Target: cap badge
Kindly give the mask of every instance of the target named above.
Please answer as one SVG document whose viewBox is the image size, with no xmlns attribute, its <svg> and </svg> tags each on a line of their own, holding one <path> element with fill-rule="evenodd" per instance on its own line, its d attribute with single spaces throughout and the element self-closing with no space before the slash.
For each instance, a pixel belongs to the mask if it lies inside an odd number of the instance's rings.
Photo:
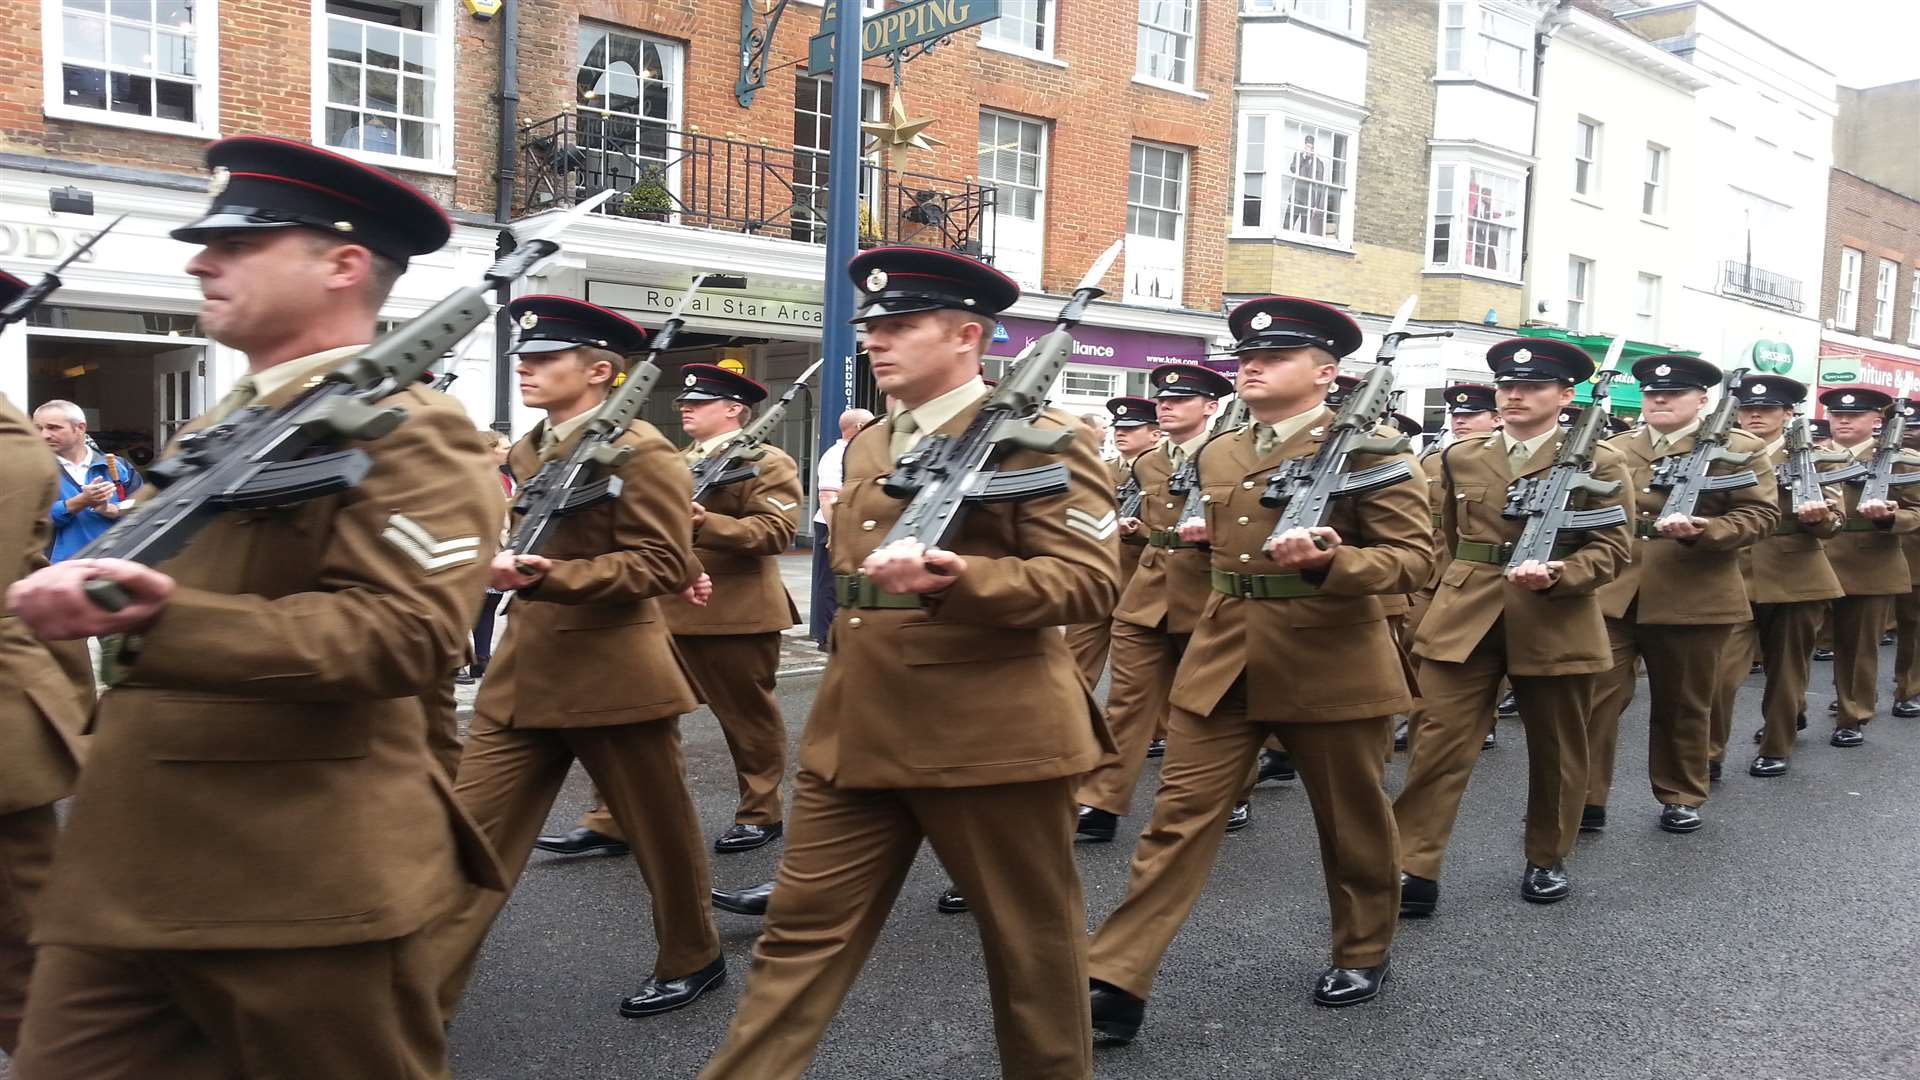
<svg viewBox="0 0 1920 1080">
<path fill-rule="evenodd" d="M 208 180 L 208 191 L 210 196 L 216 198 L 224 192 L 230 183 L 231 173 L 227 167 L 220 166 L 213 169 Z"/>
<path fill-rule="evenodd" d="M 1750 386 L 1750 393 L 1754 395 L 1763 395 L 1768 392 L 1765 384 L 1756 383 Z"/>
<path fill-rule="evenodd" d="M 866 276 L 864 284 L 867 292 L 878 292 L 885 288 L 889 280 L 888 274 L 883 270 L 875 268 Z"/>
<path fill-rule="evenodd" d="M 524 329 L 531 330 L 539 323 L 539 316 L 534 312 L 528 311 L 523 313 L 519 320 L 519 325 Z"/>
<path fill-rule="evenodd" d="M 1842 404 L 1853 404 L 1855 401 L 1855 395 L 1851 394 L 1845 394 L 1841 396 L 1840 400 Z"/>
<path fill-rule="evenodd" d="M 1177 372 L 1172 372 L 1167 375 L 1164 380 L 1167 385 L 1172 385 L 1180 381 L 1181 375 Z"/>
<path fill-rule="evenodd" d="M 696 385 L 698 380 L 696 375 L 688 374 L 685 378 L 685 385 L 690 387 Z"/>
<path fill-rule="evenodd" d="M 1672 374 L 1672 369 L 1670 365 L 1663 364 L 1656 367 L 1654 370 L 1654 375 L 1663 377 Z"/>
<path fill-rule="evenodd" d="M 354 226 L 352 222 L 344 220 L 340 220 L 333 223 L 333 228 L 338 232 L 345 233 L 349 233 L 354 230 Z"/>
<path fill-rule="evenodd" d="M 1523 364 L 1529 362 L 1532 358 L 1532 354 L 1530 350 L 1526 348 L 1520 348 L 1513 354 L 1512 358 L 1515 362 Z"/>
<path fill-rule="evenodd" d="M 1466 403 L 1469 399 L 1469 394 L 1462 392 L 1455 396 L 1455 401 L 1458 403 Z"/>
<path fill-rule="evenodd" d="M 1250 328 L 1255 331 L 1263 331 L 1272 325 L 1273 319 L 1269 313 L 1262 311 L 1254 314 L 1249 323 Z"/>
</svg>

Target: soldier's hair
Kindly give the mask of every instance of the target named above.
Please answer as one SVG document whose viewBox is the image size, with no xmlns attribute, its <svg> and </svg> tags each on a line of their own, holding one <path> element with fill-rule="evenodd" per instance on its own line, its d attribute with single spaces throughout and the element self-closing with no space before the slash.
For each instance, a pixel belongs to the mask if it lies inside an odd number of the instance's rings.
<svg viewBox="0 0 1920 1080">
<path fill-rule="evenodd" d="M 398 280 L 405 273 L 405 267 L 394 260 L 369 250 L 370 270 L 362 291 L 363 300 L 376 312 L 386 302 Z M 321 254 L 355 241 L 317 230 L 308 230 L 314 254 Z"/>
<path fill-rule="evenodd" d="M 62 399 L 53 399 L 43 403 L 33 410 L 33 415 L 37 416 L 45 412 L 56 412 L 69 423 L 77 425 L 86 423 L 86 417 L 83 409 L 73 402 Z"/>
<path fill-rule="evenodd" d="M 616 376 L 627 371 L 630 365 L 627 358 L 613 351 L 590 345 L 582 345 L 573 350 L 583 368 L 587 368 L 598 362 L 608 362 Z"/>
<path fill-rule="evenodd" d="M 991 344 L 993 332 L 997 321 L 991 317 L 964 310 L 950 309 L 940 309 L 935 313 L 947 323 L 950 332 L 958 333 L 961 323 L 972 322 L 981 326 L 980 355 L 984 355 L 986 348 Z"/>
</svg>

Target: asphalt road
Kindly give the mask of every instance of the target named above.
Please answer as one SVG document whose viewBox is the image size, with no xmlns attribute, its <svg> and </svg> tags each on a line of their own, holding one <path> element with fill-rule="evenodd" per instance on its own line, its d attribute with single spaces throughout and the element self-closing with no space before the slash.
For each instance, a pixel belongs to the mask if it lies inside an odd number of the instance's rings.
<svg viewBox="0 0 1920 1080">
<path fill-rule="evenodd" d="M 1727 781 L 1715 787 L 1703 830 L 1688 837 L 1661 833 L 1645 778 L 1645 692 L 1624 720 L 1610 829 L 1583 839 L 1571 862 L 1575 896 L 1549 908 L 1519 900 L 1525 753 L 1521 725 L 1505 722 L 1469 788 L 1444 872 L 1441 914 L 1401 927 L 1387 991 L 1375 1003 L 1336 1012 L 1313 1007 L 1307 994 L 1328 953 L 1326 904 L 1311 816 L 1299 785 L 1266 785 L 1258 793 L 1253 827 L 1227 839 L 1207 890 L 1165 961 L 1139 1041 L 1095 1056 L 1099 1078 L 1564 1078 L 1638 1080 L 1825 1078 L 1908 1080 L 1920 1076 L 1919 794 L 1920 722 L 1881 717 L 1860 750 L 1832 749 L 1824 738 L 1829 666 L 1816 664 L 1809 729 L 1787 778 L 1760 781 L 1745 774 L 1760 697 L 1758 676 L 1743 690 Z M 730 966 L 728 984 L 687 1010 L 640 1022 L 618 1018 L 615 1006 L 649 970 L 653 951 L 647 895 L 631 860 L 535 858 L 494 930 L 451 1036 L 456 1074 L 465 1078 L 692 1078 L 719 1042 L 743 987 L 758 920 L 717 915 Z M 872 958 L 825 1038 L 808 1078 L 993 1078 L 999 1076 L 974 920 L 933 911 L 946 876 L 925 849 Z M 704 711 L 683 722 L 693 789 L 709 836 L 730 822 L 735 782 L 716 723 Z M 1122 899 L 1130 844 L 1080 849 L 1090 919 L 1097 921 Z M 771 877 L 780 849 L 713 858 L 718 882 L 738 887 Z M 783 680 L 781 698 L 796 738 L 819 679 Z M 550 822 L 568 828 L 588 795 L 577 769 Z M 1158 767 L 1150 761 L 1124 831 L 1145 824 Z M 1396 791 L 1405 769 L 1401 754 L 1390 779 Z"/>
</svg>

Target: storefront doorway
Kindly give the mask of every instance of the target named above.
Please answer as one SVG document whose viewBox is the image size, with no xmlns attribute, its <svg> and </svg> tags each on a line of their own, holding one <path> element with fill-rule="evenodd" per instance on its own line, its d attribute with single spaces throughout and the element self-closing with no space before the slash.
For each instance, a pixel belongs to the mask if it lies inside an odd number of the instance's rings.
<svg viewBox="0 0 1920 1080">
<path fill-rule="evenodd" d="M 193 316 L 54 306 L 35 312 L 27 339 L 29 408 L 57 398 L 74 402 L 87 413 L 89 433 L 101 450 L 119 456 L 144 469 L 185 423 L 205 408 L 208 341 L 199 337 Z"/>
</svg>

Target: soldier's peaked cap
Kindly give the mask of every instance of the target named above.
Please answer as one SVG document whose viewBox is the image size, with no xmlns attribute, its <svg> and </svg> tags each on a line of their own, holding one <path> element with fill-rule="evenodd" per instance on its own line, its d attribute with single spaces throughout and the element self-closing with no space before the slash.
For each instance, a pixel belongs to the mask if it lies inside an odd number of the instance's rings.
<svg viewBox="0 0 1920 1080">
<path fill-rule="evenodd" d="M 1116 428 L 1129 428 L 1155 425 L 1157 421 L 1157 411 L 1153 401 L 1144 397 L 1121 396 L 1109 399 L 1104 405 L 1112 418 L 1112 425 Z"/>
<path fill-rule="evenodd" d="M 1233 393 L 1233 382 L 1229 377 L 1209 368 L 1189 363 L 1167 363 L 1154 368 L 1149 375 L 1149 382 L 1154 388 L 1154 398 L 1201 397 L 1218 399 Z"/>
<path fill-rule="evenodd" d="M 1446 388 L 1443 395 L 1446 406 L 1450 414 L 1469 414 L 1496 411 L 1494 388 L 1483 384 L 1456 384 Z"/>
<path fill-rule="evenodd" d="M 509 302 L 508 311 L 519 335 L 511 353 L 523 355 L 558 352 L 582 346 L 594 346 L 626 356 L 641 351 L 646 345 L 647 331 L 614 311 L 568 297 L 530 294 Z"/>
<path fill-rule="evenodd" d="M 746 376 L 715 365 L 693 363 L 684 365 L 681 369 L 683 387 L 675 400 L 682 401 L 732 400 L 750 406 L 764 400 L 768 394 L 766 388 L 756 381 Z"/>
<path fill-rule="evenodd" d="M 1278 296 L 1268 296 L 1248 300 L 1236 306 L 1228 315 L 1229 330 L 1235 338 L 1234 353 L 1268 349 L 1289 349 L 1313 346 L 1327 350 L 1337 357 L 1345 357 L 1359 348 L 1364 338 L 1359 325 L 1347 314 L 1329 305 L 1305 298 Z"/>
<path fill-rule="evenodd" d="M 1587 381 L 1592 375 L 1596 366 L 1591 356 L 1577 345 L 1551 338 L 1515 337 L 1498 342 L 1488 349 L 1487 360 L 1497 382 L 1562 382 L 1576 385 Z"/>
<path fill-rule="evenodd" d="M 1895 400 L 1890 395 L 1879 389 L 1870 386 L 1854 384 L 1838 386 L 1824 390 L 1819 396 L 1820 403 L 1831 413 L 1853 413 L 1882 411 Z"/>
<path fill-rule="evenodd" d="M 451 236 L 452 222 L 438 205 L 415 188 L 381 170 L 309 144 L 271 137 L 246 135 L 218 140 L 206 150 L 212 205 L 201 218 L 170 233 L 174 239 L 201 244 L 218 231 L 311 228 L 363 246 L 404 266 L 411 256 L 437 251 Z"/>
<path fill-rule="evenodd" d="M 1014 304 L 1022 293 L 1019 285 L 1007 275 L 978 260 L 954 252 L 920 247 L 879 247 L 861 253 L 850 260 L 846 272 L 863 294 L 859 309 L 850 322 L 858 324 L 880 317 L 946 309 L 960 310 L 991 319 Z"/>
<path fill-rule="evenodd" d="M 4 271 L 0 271 L 0 308 L 10 304 L 28 289 L 27 284 L 18 278 Z"/>
<path fill-rule="evenodd" d="M 1698 357 L 1680 354 L 1662 354 L 1643 358 L 1632 365 L 1631 372 L 1639 382 L 1643 391 L 1705 389 L 1718 385 L 1722 376 L 1721 370 L 1714 364 Z"/>
<path fill-rule="evenodd" d="M 1801 382 L 1778 375 L 1748 375 L 1732 386 L 1731 390 L 1738 406 L 1779 406 L 1791 408 L 1804 400 L 1808 392 L 1807 386 Z"/>
</svg>

